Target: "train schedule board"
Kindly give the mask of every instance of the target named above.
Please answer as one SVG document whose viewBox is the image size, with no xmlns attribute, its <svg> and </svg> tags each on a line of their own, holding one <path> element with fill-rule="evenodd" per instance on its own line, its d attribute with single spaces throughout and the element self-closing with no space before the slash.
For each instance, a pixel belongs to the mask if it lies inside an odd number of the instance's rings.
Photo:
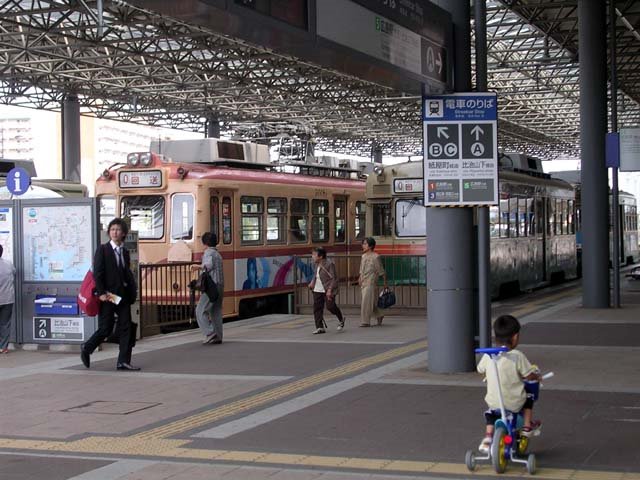
<svg viewBox="0 0 640 480">
<path fill-rule="evenodd" d="M 423 96 L 424 166 L 424 206 L 475 206 L 496 205 L 498 201 L 497 111 L 497 94 L 469 92 L 444 95 L 435 95 Z"/>
</svg>

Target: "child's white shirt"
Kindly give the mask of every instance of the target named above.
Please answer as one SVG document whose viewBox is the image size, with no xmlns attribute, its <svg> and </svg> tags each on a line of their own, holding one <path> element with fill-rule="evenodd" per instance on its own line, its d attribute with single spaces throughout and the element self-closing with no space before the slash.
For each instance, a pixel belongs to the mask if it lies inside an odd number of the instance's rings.
<svg viewBox="0 0 640 480">
<path fill-rule="evenodd" d="M 515 412 L 520 411 L 526 400 L 526 393 L 524 388 L 523 379 L 531 373 L 535 371 L 535 369 L 524 354 L 518 350 L 514 349 L 499 355 L 497 362 L 498 371 L 505 409 Z M 498 383 L 490 356 L 485 354 L 481 359 L 477 367 L 478 372 L 485 375 L 487 384 L 487 392 L 485 400 L 490 409 L 500 409 Z"/>
</svg>

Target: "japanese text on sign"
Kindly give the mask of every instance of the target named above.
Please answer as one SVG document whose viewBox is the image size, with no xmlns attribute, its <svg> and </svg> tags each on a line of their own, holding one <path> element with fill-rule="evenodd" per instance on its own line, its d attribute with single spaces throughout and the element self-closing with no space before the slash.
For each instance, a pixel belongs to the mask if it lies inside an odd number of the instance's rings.
<svg viewBox="0 0 640 480">
<path fill-rule="evenodd" d="M 162 172 L 159 170 L 150 170 L 148 171 L 124 171 L 118 172 L 118 180 L 120 188 L 158 188 L 162 186 Z"/>
</svg>

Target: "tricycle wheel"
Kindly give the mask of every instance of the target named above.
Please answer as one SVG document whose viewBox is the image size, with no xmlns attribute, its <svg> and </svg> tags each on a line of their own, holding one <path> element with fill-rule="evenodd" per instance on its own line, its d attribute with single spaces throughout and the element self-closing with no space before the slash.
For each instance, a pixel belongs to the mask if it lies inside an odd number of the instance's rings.
<svg viewBox="0 0 640 480">
<path fill-rule="evenodd" d="M 527 472 L 531 475 L 535 474 L 536 470 L 536 462 L 535 455 L 533 454 L 529 454 L 527 458 L 527 462 L 526 466 L 527 468 Z"/>
<path fill-rule="evenodd" d="M 521 435 L 518 436 L 517 447 L 517 452 L 518 456 L 523 457 L 524 457 L 527 451 L 529 442 L 529 438 Z"/>
<path fill-rule="evenodd" d="M 507 447 L 505 442 L 505 438 L 507 433 L 505 428 L 501 427 L 495 428 L 495 430 L 491 447 L 491 458 L 492 464 L 496 473 L 502 473 L 506 470 L 507 460 L 506 451 Z"/>
<path fill-rule="evenodd" d="M 474 471 L 476 466 L 476 460 L 474 451 L 468 450 L 465 455 L 465 463 L 469 471 Z"/>
</svg>

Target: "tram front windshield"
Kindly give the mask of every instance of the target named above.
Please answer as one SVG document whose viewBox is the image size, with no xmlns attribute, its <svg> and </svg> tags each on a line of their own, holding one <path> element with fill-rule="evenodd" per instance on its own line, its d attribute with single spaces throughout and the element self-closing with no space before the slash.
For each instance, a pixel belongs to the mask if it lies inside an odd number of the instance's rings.
<svg viewBox="0 0 640 480">
<path fill-rule="evenodd" d="M 396 233 L 397 237 L 413 237 L 426 235 L 426 213 L 425 208 L 421 201 L 417 199 L 409 200 L 397 200 L 395 205 Z"/>
<path fill-rule="evenodd" d="M 137 231 L 140 239 L 161 239 L 164 234 L 164 221 L 165 201 L 162 196 L 154 195 L 146 196 L 126 196 L 122 198 L 121 205 L 121 216 L 131 218 L 131 231 Z"/>
</svg>

